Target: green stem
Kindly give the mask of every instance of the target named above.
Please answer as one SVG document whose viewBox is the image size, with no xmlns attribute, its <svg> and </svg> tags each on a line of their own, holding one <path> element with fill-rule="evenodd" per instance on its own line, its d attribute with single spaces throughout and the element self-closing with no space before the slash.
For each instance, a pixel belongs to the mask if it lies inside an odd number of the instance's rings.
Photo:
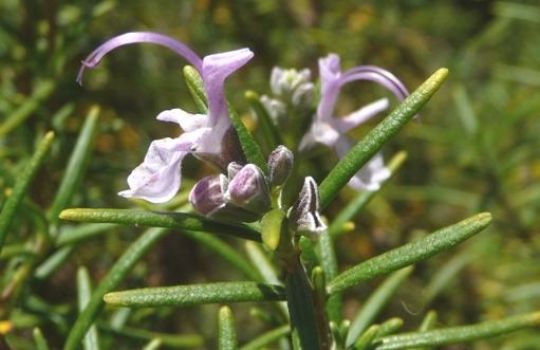
<svg viewBox="0 0 540 350">
<path fill-rule="evenodd" d="M 298 336 L 302 349 L 330 349 L 330 341 L 329 330 L 324 328 L 327 324 L 326 320 L 320 320 L 320 316 L 324 317 L 324 312 L 316 313 L 316 307 L 314 292 L 307 275 L 303 267 L 300 262 L 299 257 L 297 255 L 287 263 L 286 270 L 285 285 L 287 302 L 291 321 L 291 330 L 294 336 Z"/>
</svg>

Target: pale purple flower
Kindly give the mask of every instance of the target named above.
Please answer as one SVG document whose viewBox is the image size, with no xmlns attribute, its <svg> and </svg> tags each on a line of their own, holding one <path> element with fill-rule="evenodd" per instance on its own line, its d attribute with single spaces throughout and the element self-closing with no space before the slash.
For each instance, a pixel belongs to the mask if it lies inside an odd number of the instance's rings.
<svg viewBox="0 0 540 350">
<path fill-rule="evenodd" d="M 156 203 L 167 202 L 177 193 L 181 185 L 181 166 L 183 160 L 189 153 L 211 162 L 224 170 L 231 161 L 243 162 L 243 156 L 229 118 L 224 93 L 224 83 L 226 78 L 244 65 L 254 56 L 248 48 L 200 57 L 183 43 L 164 35 L 150 32 L 133 32 L 114 37 L 97 48 L 83 61 L 78 77 L 80 83 L 85 68 L 94 68 L 107 53 L 121 46 L 137 43 L 150 43 L 167 47 L 187 60 L 201 75 L 208 100 L 208 114 L 193 114 L 180 109 L 171 109 L 160 113 L 156 118 L 161 121 L 177 123 L 184 132 L 176 138 L 166 138 L 153 141 L 150 146 L 142 164 L 133 170 L 128 179 L 129 189 L 119 193 L 121 196 L 139 198 Z"/>
<path fill-rule="evenodd" d="M 361 80 L 369 80 L 378 83 L 391 91 L 399 100 L 403 100 L 409 93 L 403 84 L 392 74 L 384 69 L 373 66 L 358 66 L 345 72 L 341 72 L 339 55 L 331 54 L 319 60 L 319 65 L 321 85 L 321 95 L 314 120 L 309 131 L 302 140 L 300 146 L 301 150 L 307 149 L 317 143 L 321 143 L 334 148 L 340 158 L 346 154 L 353 144 L 346 133 L 361 124 L 388 108 L 388 100 L 384 98 L 371 103 L 344 117 L 334 117 L 334 111 L 338 96 L 343 86 L 351 82 Z M 378 153 L 350 180 L 349 185 L 356 189 L 363 189 L 373 191 L 378 189 L 381 183 L 390 176 L 389 170 L 385 167 L 382 155 Z"/>
</svg>

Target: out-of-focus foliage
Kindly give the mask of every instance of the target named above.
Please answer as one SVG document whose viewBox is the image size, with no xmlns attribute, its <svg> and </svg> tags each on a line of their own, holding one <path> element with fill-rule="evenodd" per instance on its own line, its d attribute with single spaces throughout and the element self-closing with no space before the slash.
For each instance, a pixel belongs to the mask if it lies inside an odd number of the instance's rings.
<svg viewBox="0 0 540 350">
<path fill-rule="evenodd" d="M 161 111 L 191 102 L 181 75 L 183 62 L 150 46 L 126 48 L 106 58 L 99 69 L 86 76 L 83 88 L 74 83 L 80 61 L 98 44 L 115 34 L 136 30 L 153 30 L 177 37 L 204 54 L 241 47 L 250 47 L 257 57 L 228 83 L 230 98 L 240 106 L 246 125 L 254 125 L 239 86 L 268 94 L 268 76 L 273 65 L 317 69 L 316 59 L 334 51 L 341 55 L 343 67 L 372 63 L 390 69 L 413 89 L 438 66 L 450 67 L 451 78 L 423 114 L 384 150 L 389 154 L 405 148 L 410 156 L 398 174 L 355 221 L 354 229 L 337 241 L 339 257 L 351 265 L 423 234 L 418 227 L 429 231 L 479 211 L 492 211 L 496 223 L 485 233 L 452 253 L 421 264 L 383 316 L 399 315 L 414 325 L 421 323 L 420 315 L 430 308 L 439 311 L 439 325 L 455 325 L 540 309 L 540 222 L 537 218 L 540 207 L 540 4 L 536 1 L 329 1 L 315 0 L 139 1 L 67 1 L 3 0 L 0 4 L 0 207 L 4 202 L 46 130 L 54 130 L 56 138 L 12 224 L 0 260 L 0 332 L 14 349 L 33 349 L 32 328 L 39 325 L 53 349 L 61 345 L 77 312 L 76 266 L 85 265 L 92 281 L 99 281 L 141 230 L 107 226 L 106 236 L 97 234 L 81 247 L 65 248 L 57 263 L 51 262 L 52 247 L 38 245 L 43 233 L 57 234 L 74 229 L 47 215 L 66 171 L 66 165 L 92 103 L 98 103 L 101 111 L 85 176 L 65 206 L 127 207 L 131 204 L 115 194 L 124 188 L 126 176 L 142 158 L 151 139 L 174 133 L 153 118 Z M 211 342 L 216 340 L 215 308 L 210 306 L 193 310 L 106 310 L 100 320 L 102 344 L 131 349 L 159 336 L 140 329 L 166 333 L 201 333 Z M 179 235 L 169 235 L 154 248 L 148 258 L 137 264 L 123 287 L 136 287 L 232 278 L 237 275 L 206 250 Z M 364 82 L 348 88 L 338 107 L 345 113 L 385 92 Z M 532 331 L 476 344 L 477 348 L 531 349 L 540 342 L 539 336 Z M 359 287 L 344 307 L 351 316 L 375 285 Z M 238 335 L 242 344 L 265 327 L 255 322 Z M 237 325 L 251 319 L 247 312 L 236 312 Z M 207 172 L 189 163 L 186 172 Z M 336 161 L 330 157 L 322 165 L 330 168 Z M 330 213 L 339 212 L 340 202 L 330 208 Z"/>
</svg>

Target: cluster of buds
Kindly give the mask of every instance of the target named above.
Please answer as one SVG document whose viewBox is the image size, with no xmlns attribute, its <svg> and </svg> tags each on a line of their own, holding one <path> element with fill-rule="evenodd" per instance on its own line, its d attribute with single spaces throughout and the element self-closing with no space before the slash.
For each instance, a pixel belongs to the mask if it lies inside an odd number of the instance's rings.
<svg viewBox="0 0 540 350">
<path fill-rule="evenodd" d="M 270 81 L 271 90 L 275 98 L 264 95 L 261 98 L 261 102 L 265 107 L 276 125 L 281 125 L 286 121 L 288 105 L 294 108 L 304 108 L 310 105 L 313 100 L 314 85 L 311 81 L 311 73 L 309 69 L 303 69 L 299 71 L 295 69 L 285 69 L 278 67 L 274 67 L 271 74 Z"/>
<path fill-rule="evenodd" d="M 247 222 L 258 221 L 271 207 L 271 187 L 281 186 L 289 176 L 293 165 L 293 153 L 284 146 L 278 146 L 270 155 L 268 159 L 269 172 L 267 177 L 259 167 L 253 164 L 241 165 L 235 162 L 229 163 L 227 170 L 227 175 L 222 174 L 204 177 L 193 187 L 189 199 L 194 209 L 205 216 L 223 220 L 231 220 Z"/>
</svg>

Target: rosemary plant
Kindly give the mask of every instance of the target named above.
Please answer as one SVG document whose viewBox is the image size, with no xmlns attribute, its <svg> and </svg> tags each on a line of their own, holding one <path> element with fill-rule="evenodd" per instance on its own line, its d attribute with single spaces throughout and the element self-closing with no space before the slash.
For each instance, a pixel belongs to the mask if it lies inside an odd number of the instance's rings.
<svg viewBox="0 0 540 350">
<path fill-rule="evenodd" d="M 1 320 L 16 309 L 17 302 L 23 298 L 25 282 L 31 278 L 43 282 L 68 258 L 75 246 L 90 237 L 105 234 L 121 225 L 149 227 L 125 251 L 94 287 L 86 267 L 80 267 L 77 273 L 78 313 L 72 324 L 65 324 L 64 350 L 108 348 L 100 334 L 106 332 L 147 340 L 146 350 L 167 347 L 208 347 L 199 334 L 172 335 L 130 328 L 121 320 L 122 314 L 136 308 L 179 308 L 209 304 L 222 304 L 217 315 L 219 349 L 385 349 L 426 348 L 487 338 L 540 324 L 540 311 L 463 326 L 439 327 L 435 311 L 427 312 L 420 328 L 415 331 L 400 318 L 381 319 L 380 313 L 403 283 L 412 275 L 415 264 L 452 248 L 482 231 L 492 220 L 490 213 L 480 213 L 345 268 L 340 266 L 335 246 L 350 222 L 399 169 L 407 155 L 402 151 L 385 163 L 381 150 L 421 110 L 447 78 L 448 70 L 443 68 L 436 71 L 411 93 L 398 78 L 386 70 L 373 66 L 360 66 L 341 71 L 339 55 L 331 54 L 319 60 L 318 83 L 309 70 L 273 68 L 270 81 L 271 97 L 248 90 L 245 97 L 257 120 L 256 131 L 248 128 L 233 106 L 226 99 L 225 88 L 227 78 L 241 69 L 247 69 L 255 53 L 245 48 L 201 57 L 182 42 L 161 34 L 150 32 L 133 32 L 114 37 L 100 46 L 84 60 L 78 78 L 81 83 L 85 69 L 95 68 L 106 55 L 122 46 L 138 43 L 150 43 L 168 48 L 185 59 L 184 78 L 199 112 L 191 113 L 179 108 L 170 109 L 157 114 L 158 121 L 178 124 L 183 131 L 178 137 L 153 140 L 142 162 L 127 177 L 128 189 L 119 192 L 120 196 L 131 199 L 140 208 L 67 208 L 80 183 L 85 169 L 91 161 L 90 152 L 100 112 L 96 106 L 90 110 L 56 195 L 46 215 L 36 217 L 24 197 L 55 140 L 52 131 L 46 134 L 5 200 L 0 215 L 0 247 L 3 259 L 27 253 L 31 257 L 10 265 L 2 291 Z M 242 280 L 118 290 L 134 267 L 155 244 L 173 231 L 180 232 L 209 249 L 244 276 Z M 336 116 L 338 97 L 343 86 L 361 80 L 375 82 L 391 92 L 400 102 L 358 141 L 349 132 L 390 108 L 390 101 L 385 97 L 344 116 Z M 229 304 L 242 302 L 263 303 L 269 305 L 268 331 L 245 342 Z M 31 244 L 19 247 L 3 244 L 13 227 L 16 212 L 26 210 L 40 229 Z M 387 276 L 369 297 L 359 302 L 363 305 L 353 318 L 345 314 L 343 303 L 348 291 L 378 277 Z M 189 156 L 211 165 L 214 172 L 193 182 L 183 180 L 182 165 Z M 49 349 L 47 335 L 37 324 L 32 334 L 36 349 Z M 337 161 L 327 170 L 317 152 L 326 147 L 336 153 Z M 105 323 L 101 317 L 105 307 L 117 309 L 118 320 Z M 244 252 L 239 251 L 225 237 L 245 241 Z M 341 194 L 346 191 L 359 193 L 347 203 Z M 80 222 L 80 226 L 67 225 L 67 221 Z M 172 203 L 166 208 L 159 203 Z"/>
</svg>

